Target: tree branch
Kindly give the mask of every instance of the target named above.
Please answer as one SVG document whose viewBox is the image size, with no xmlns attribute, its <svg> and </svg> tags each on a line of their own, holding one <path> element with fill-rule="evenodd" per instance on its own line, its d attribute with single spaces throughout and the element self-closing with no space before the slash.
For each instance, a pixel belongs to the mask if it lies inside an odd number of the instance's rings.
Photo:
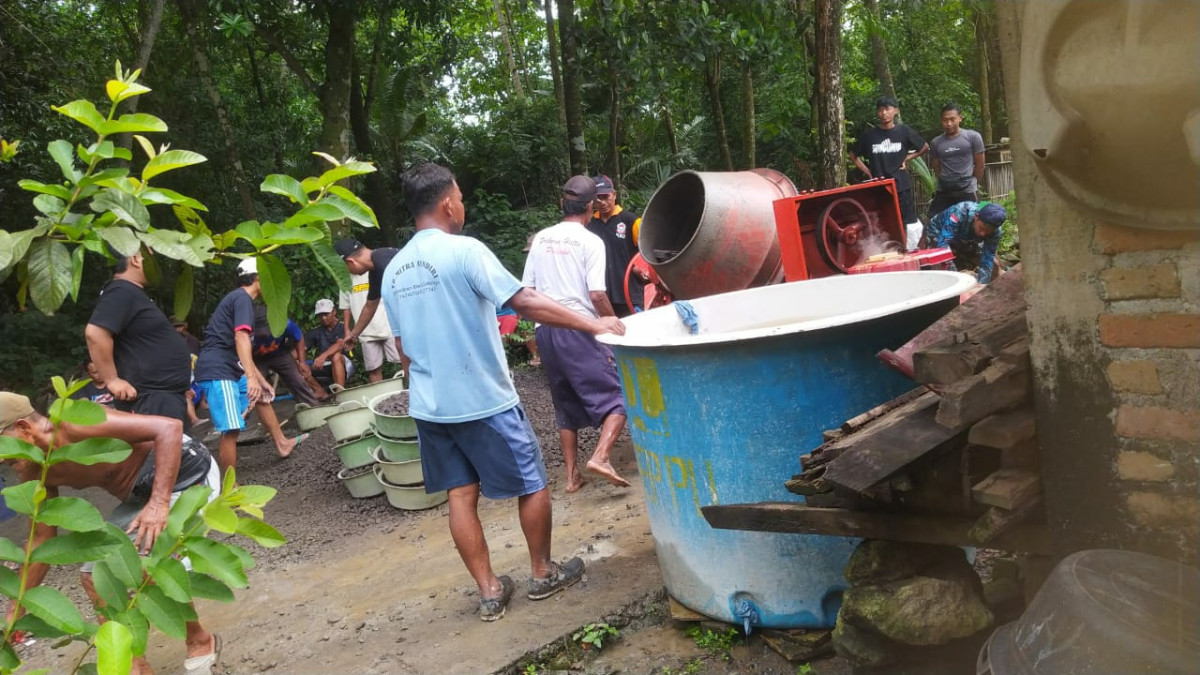
<svg viewBox="0 0 1200 675">
<path fill-rule="evenodd" d="M 273 49 L 280 54 L 285 63 L 300 80 L 306 90 L 316 97 L 320 98 L 320 87 L 313 79 L 299 60 L 283 42 L 271 31 L 257 22 L 252 20 L 252 24 L 256 33 Z"/>
</svg>

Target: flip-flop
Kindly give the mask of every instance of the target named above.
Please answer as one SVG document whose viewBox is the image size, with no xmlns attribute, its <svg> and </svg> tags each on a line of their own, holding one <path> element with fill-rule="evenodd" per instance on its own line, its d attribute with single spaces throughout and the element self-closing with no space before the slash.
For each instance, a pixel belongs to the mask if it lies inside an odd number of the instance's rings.
<svg viewBox="0 0 1200 675">
<path fill-rule="evenodd" d="M 218 634 L 213 633 L 213 638 L 214 650 L 209 654 L 196 657 L 186 658 L 183 665 L 185 670 L 186 675 L 212 675 L 214 667 L 218 665 L 222 647 L 222 640 Z"/>
<path fill-rule="evenodd" d="M 294 447 L 299 445 L 309 438 L 311 434 L 307 432 L 299 434 L 295 439 Z"/>
</svg>

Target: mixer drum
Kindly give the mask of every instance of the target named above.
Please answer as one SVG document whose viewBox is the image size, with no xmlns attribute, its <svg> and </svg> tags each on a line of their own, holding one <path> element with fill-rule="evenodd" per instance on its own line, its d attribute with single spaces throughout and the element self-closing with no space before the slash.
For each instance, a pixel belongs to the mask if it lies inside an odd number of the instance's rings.
<svg viewBox="0 0 1200 675">
<path fill-rule="evenodd" d="M 797 189 L 786 176 L 770 168 L 738 172 L 681 172 L 668 179 L 652 196 L 643 215 L 639 238 L 639 250 L 678 299 L 689 299 L 765 285 L 782 281 L 783 273 L 773 201 L 797 195 Z"/>
</svg>

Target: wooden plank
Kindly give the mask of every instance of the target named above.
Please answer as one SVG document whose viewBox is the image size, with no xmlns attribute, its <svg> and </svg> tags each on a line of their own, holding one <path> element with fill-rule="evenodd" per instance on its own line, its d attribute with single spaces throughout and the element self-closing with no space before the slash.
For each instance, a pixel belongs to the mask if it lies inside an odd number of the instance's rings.
<svg viewBox="0 0 1200 675">
<path fill-rule="evenodd" d="M 989 415 L 1021 404 L 1032 396 L 1032 383 L 1029 369 L 1015 364 L 999 363 L 990 366 L 981 373 L 955 383 L 942 392 L 942 399 L 936 415 L 937 422 L 949 428 L 957 429 L 974 424 Z"/>
<path fill-rule="evenodd" d="M 973 487 L 971 493 L 974 500 L 979 503 L 1012 511 L 1040 494 L 1042 489 L 1040 477 L 1033 472 L 1017 469 L 1001 469 L 992 473 Z"/>
<path fill-rule="evenodd" d="M 852 418 L 841 425 L 840 430 L 846 433 L 850 433 L 858 430 L 890 411 L 914 400 L 925 394 L 927 390 L 923 388 L 916 388 L 908 392 Z"/>
<path fill-rule="evenodd" d="M 1001 451 L 1000 462 L 1001 468 L 1024 468 L 1034 470 L 1040 469 L 1040 448 L 1036 438 L 1031 438 L 1015 446 Z"/>
<path fill-rule="evenodd" d="M 860 492 L 888 478 L 910 464 L 967 430 L 966 424 L 956 428 L 947 428 L 936 421 L 939 399 L 936 394 L 930 392 L 888 413 L 857 433 L 838 441 L 836 445 L 844 445 L 841 452 L 830 463 L 824 477 L 827 481 L 855 492 Z"/>
<path fill-rule="evenodd" d="M 894 351 L 884 350 L 877 356 L 887 364 L 909 377 L 915 377 L 915 355 L 920 351 L 934 346 L 963 344 L 974 341 L 976 336 L 985 326 L 1001 317 L 1022 317 L 1022 324 L 1026 308 L 1023 291 L 1023 266 L 1018 264 L 980 291 L 901 347 Z"/>
<path fill-rule="evenodd" d="M 948 517 L 874 512 L 849 511 L 844 509 L 811 507 L 800 503 L 767 502 L 763 503 L 708 506 L 701 509 L 704 516 L 712 527 L 720 529 L 841 536 L 959 546 L 977 546 L 968 533 L 976 522 L 975 518 Z M 1012 525 L 1008 532 L 989 541 L 989 547 L 1004 550 L 1048 554 L 1051 550 L 1049 530 L 1045 525 Z"/>
<path fill-rule="evenodd" d="M 807 662 L 833 652 L 833 646 L 831 640 L 832 631 L 827 629 L 797 629 L 787 630 L 763 629 L 760 633 L 765 643 L 791 663 Z"/>
<path fill-rule="evenodd" d="M 1012 534 L 1029 521 L 1036 519 L 1039 523 L 1045 521 L 1045 511 L 1042 498 L 1039 496 L 1026 502 L 1019 508 L 1012 511 L 993 507 L 982 515 L 969 530 L 969 538 L 975 544 L 986 544 L 990 547 L 1001 548 L 995 543 L 1003 540 L 1004 536 Z M 1048 549 L 1028 552 L 1039 553 L 1051 553 Z"/>
<path fill-rule="evenodd" d="M 1007 412 L 995 414 L 985 418 L 971 427 L 968 438 L 971 444 L 1003 450 L 1014 448 L 1036 435 L 1036 414 L 1032 407 L 1027 406 Z"/>
<path fill-rule="evenodd" d="M 708 620 L 710 617 L 699 613 L 692 610 L 676 600 L 672 596 L 668 595 L 669 614 L 671 619 L 678 621 L 695 622 Z"/>
</svg>

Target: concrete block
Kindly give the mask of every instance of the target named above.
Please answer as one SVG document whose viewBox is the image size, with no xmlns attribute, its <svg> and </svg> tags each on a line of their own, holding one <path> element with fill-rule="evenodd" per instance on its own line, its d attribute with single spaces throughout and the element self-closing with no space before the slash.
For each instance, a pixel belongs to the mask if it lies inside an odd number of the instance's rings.
<svg viewBox="0 0 1200 675">
<path fill-rule="evenodd" d="M 1160 381 L 1157 366 L 1153 361 L 1145 360 L 1112 361 L 1107 369 L 1107 375 L 1114 391 L 1150 395 L 1163 393 L 1163 387 Z"/>
</svg>

